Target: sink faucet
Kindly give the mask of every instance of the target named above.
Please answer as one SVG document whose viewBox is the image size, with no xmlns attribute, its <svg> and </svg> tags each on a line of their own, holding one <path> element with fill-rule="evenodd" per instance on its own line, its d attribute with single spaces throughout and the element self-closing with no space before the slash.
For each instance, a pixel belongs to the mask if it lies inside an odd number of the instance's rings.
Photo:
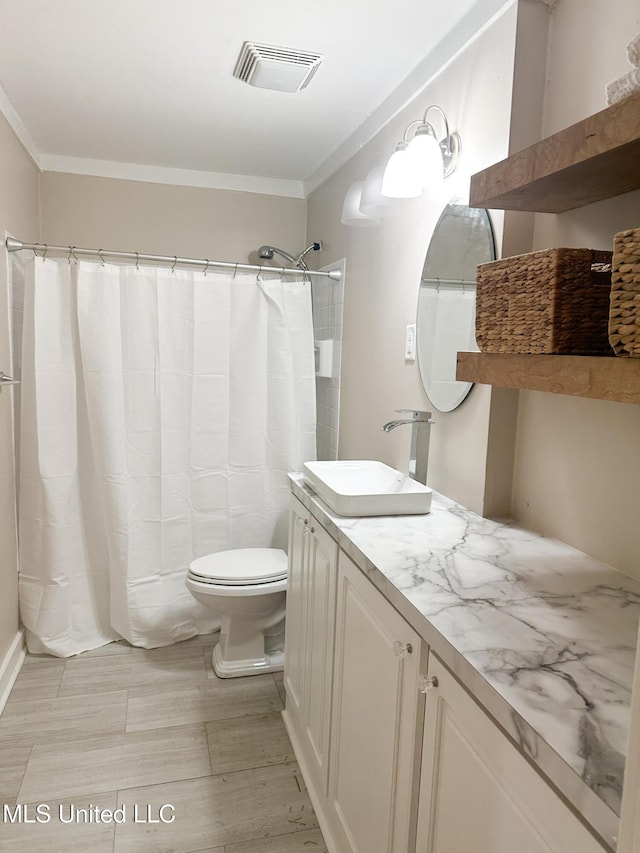
<svg viewBox="0 0 640 853">
<path fill-rule="evenodd" d="M 412 418 L 391 420 L 382 426 L 382 431 L 389 432 L 399 426 L 406 424 L 412 424 L 410 452 L 409 473 L 412 478 L 426 485 L 428 459 L 430 432 L 430 427 L 433 422 L 431 418 L 431 412 L 419 411 L 408 409 L 396 410 L 399 414 L 411 414 Z"/>
</svg>

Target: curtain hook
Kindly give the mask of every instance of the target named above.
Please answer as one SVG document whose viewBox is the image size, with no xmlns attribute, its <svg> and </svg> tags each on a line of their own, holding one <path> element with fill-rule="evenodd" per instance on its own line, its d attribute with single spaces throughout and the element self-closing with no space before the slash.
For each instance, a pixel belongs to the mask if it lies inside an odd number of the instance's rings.
<svg viewBox="0 0 640 853">
<path fill-rule="evenodd" d="M 233 277 L 233 280 L 235 280 L 237 275 L 238 269 L 238 263 L 235 264 L 235 265 Z"/>
<path fill-rule="evenodd" d="M 46 256 L 48 248 L 48 246 L 45 242 L 42 258 L 43 262 L 46 260 Z"/>
<path fill-rule="evenodd" d="M 174 261 L 171 269 L 171 273 L 174 274 L 176 265 L 177 263 L 177 256 L 174 256 Z"/>
<path fill-rule="evenodd" d="M 203 273 L 206 278 L 208 268 L 210 263 L 209 259 L 206 259 L 205 258 L 206 262 L 203 272 Z"/>
<path fill-rule="evenodd" d="M 135 265 L 137 270 L 139 271 L 139 254 L 140 253 L 136 252 L 136 261 Z"/>
<path fill-rule="evenodd" d="M 105 262 L 102 253 L 103 250 L 100 248 L 97 253 L 98 256 L 102 266 L 104 267 L 105 266 Z"/>
<path fill-rule="evenodd" d="M 75 254 L 75 247 L 71 246 L 68 246 L 69 249 L 68 262 L 70 265 L 72 257 L 76 263 L 78 263 L 78 259 L 76 255 Z"/>
</svg>

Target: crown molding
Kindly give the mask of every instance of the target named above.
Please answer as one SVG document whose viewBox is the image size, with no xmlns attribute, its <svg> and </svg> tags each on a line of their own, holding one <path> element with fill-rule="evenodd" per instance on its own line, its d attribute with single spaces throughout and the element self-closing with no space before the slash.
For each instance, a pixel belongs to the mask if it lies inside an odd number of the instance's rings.
<svg viewBox="0 0 640 853">
<path fill-rule="evenodd" d="M 41 169 L 40 153 L 32 137 L 2 87 L 0 85 L 0 111 L 3 115 L 23 146 L 34 162 L 37 167 Z"/>
<path fill-rule="evenodd" d="M 71 157 L 60 155 L 40 154 L 41 170 L 99 177 L 213 189 L 218 189 L 304 199 L 303 183 L 300 181 L 174 168 L 123 162 Z"/>
</svg>

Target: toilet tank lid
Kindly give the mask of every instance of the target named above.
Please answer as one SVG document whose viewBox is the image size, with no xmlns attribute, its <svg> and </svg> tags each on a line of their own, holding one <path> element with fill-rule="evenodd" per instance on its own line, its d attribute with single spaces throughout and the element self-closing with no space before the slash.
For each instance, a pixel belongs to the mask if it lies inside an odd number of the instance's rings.
<svg viewBox="0 0 640 853">
<path fill-rule="evenodd" d="M 288 565 L 286 553 L 282 549 L 266 548 L 246 548 L 229 550 L 206 555 L 196 559 L 190 563 L 190 572 L 194 574 L 212 581 L 218 581 L 224 584 L 242 584 L 261 583 L 283 579 L 287 576 Z"/>
</svg>

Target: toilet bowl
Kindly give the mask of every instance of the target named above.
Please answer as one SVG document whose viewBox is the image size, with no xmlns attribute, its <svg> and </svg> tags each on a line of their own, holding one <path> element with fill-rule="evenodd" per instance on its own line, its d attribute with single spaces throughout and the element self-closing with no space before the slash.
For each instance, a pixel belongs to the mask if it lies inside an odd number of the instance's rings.
<svg viewBox="0 0 640 853">
<path fill-rule="evenodd" d="M 215 673 L 222 678 L 251 675 L 282 670 L 284 665 L 284 624 L 288 565 L 286 553 L 280 549 L 266 548 L 250 548 L 225 551 L 201 557 L 190 563 L 185 585 L 198 601 L 221 616 L 221 633 L 219 643 L 214 647 L 212 661 Z"/>
</svg>

